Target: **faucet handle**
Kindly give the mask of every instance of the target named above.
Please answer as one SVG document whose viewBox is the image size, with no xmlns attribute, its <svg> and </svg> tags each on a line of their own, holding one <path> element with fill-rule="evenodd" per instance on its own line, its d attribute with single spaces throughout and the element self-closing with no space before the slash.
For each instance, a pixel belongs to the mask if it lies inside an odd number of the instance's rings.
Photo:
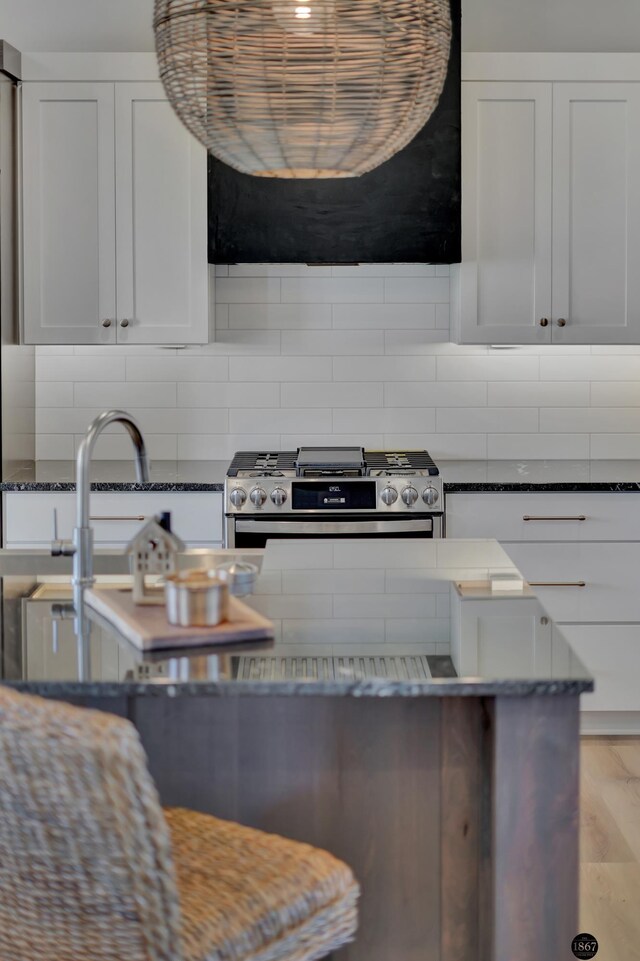
<svg viewBox="0 0 640 961">
<path fill-rule="evenodd" d="M 51 555 L 55 557 L 60 556 L 72 556 L 75 552 L 75 547 L 69 542 L 59 539 L 58 534 L 58 522 L 57 509 L 53 508 L 53 538 L 51 546 Z"/>
</svg>

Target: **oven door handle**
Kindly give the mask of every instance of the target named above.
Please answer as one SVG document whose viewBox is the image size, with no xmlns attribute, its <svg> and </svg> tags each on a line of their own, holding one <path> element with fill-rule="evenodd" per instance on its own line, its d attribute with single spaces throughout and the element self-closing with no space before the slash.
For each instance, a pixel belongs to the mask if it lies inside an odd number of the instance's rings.
<svg viewBox="0 0 640 961">
<path fill-rule="evenodd" d="M 305 535 L 314 534 L 329 534 L 344 535 L 364 533 L 381 534 L 390 534 L 408 532 L 431 532 L 433 528 L 433 521 L 429 519 L 410 520 L 405 522 L 399 521 L 382 521 L 368 520 L 350 522 L 304 521 L 268 521 L 237 519 L 235 523 L 235 530 L 239 533 L 259 533 L 270 534 L 285 533 Z"/>
</svg>

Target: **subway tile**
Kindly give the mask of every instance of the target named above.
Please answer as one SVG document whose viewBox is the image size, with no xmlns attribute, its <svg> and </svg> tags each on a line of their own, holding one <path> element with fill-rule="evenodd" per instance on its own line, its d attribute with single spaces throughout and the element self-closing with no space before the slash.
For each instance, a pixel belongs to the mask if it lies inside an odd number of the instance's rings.
<svg viewBox="0 0 640 961">
<path fill-rule="evenodd" d="M 398 432 L 383 435 L 383 446 L 387 449 L 417 449 L 426 448 L 436 461 L 452 459 L 487 459 L 487 434 L 454 434 L 446 435 L 433 433 L 429 434 L 414 434 L 403 432 Z"/>
<path fill-rule="evenodd" d="M 209 408 L 201 409 L 180 409 L 171 412 L 176 415 L 177 426 L 176 432 L 180 434 L 221 434 L 229 431 L 229 411 L 225 409 L 213 409 Z"/>
<path fill-rule="evenodd" d="M 281 298 L 281 281 L 278 277 L 246 278 L 228 277 L 230 278 L 217 278 L 215 286 L 215 298 L 217 303 L 268 303 L 279 302 Z"/>
<path fill-rule="evenodd" d="M 448 331 L 450 327 L 450 307 L 449 303 L 438 303 L 436 306 L 436 329 Z"/>
<path fill-rule="evenodd" d="M 370 648 L 370 644 L 382 644 L 384 640 L 384 621 L 373 618 L 344 619 L 338 618 L 316 619 L 287 619 L 282 622 L 282 638 L 285 643 L 310 644 L 315 645 L 321 643 L 325 645 L 328 636 L 340 637 L 344 636 L 349 638 L 349 644 L 366 643 Z"/>
<path fill-rule="evenodd" d="M 75 383 L 74 405 L 81 408 L 92 407 L 106 408 L 111 407 L 130 407 L 149 408 L 153 407 L 172 408 L 176 406 L 177 396 L 176 383 L 156 383 L 152 381 L 136 383 L 132 382 L 118 383 L 103 382 L 85 383 L 81 381 Z"/>
<path fill-rule="evenodd" d="M 388 330 L 384 331 L 385 353 L 392 355 L 410 355 L 422 353 L 429 354 L 434 353 L 434 346 L 448 340 L 449 335 L 447 330 L 436 329 L 432 330 Z"/>
<path fill-rule="evenodd" d="M 74 384 L 70 382 L 68 383 L 54 382 L 39 382 L 35 384 L 35 402 L 37 407 L 73 407 Z"/>
<path fill-rule="evenodd" d="M 229 277 L 229 265 L 215 265 L 213 273 L 215 278 Z"/>
<path fill-rule="evenodd" d="M 52 407 L 38 408 L 36 415 L 36 427 L 38 433 L 66 434 L 84 433 L 91 422 L 101 411 L 101 406 L 89 408 L 56 408 Z M 111 432 L 119 428 L 112 424 L 106 431 Z"/>
<path fill-rule="evenodd" d="M 570 408 L 544 409 L 540 411 L 540 430 L 544 433 L 566 432 L 587 433 L 604 433 L 608 432 L 625 433 L 640 432 L 640 408 L 587 407 L 585 408 Z"/>
<path fill-rule="evenodd" d="M 190 408 L 259 407 L 269 407 L 280 406 L 280 383 L 223 382 L 225 383 L 178 383 L 177 388 L 177 402 L 179 407 Z"/>
<path fill-rule="evenodd" d="M 291 331 L 282 332 L 282 355 L 352 355 L 361 356 L 369 354 L 374 355 L 380 355 L 384 353 L 384 332 L 380 330 L 367 331 L 361 330 L 302 331 Z"/>
<path fill-rule="evenodd" d="M 640 407 L 640 381 L 633 382 L 595 382 L 591 384 L 591 404 L 596 407 Z"/>
<path fill-rule="evenodd" d="M 334 431 L 347 432 L 370 431 L 380 430 L 384 433 L 405 432 L 430 433 L 435 430 L 436 412 L 431 408 L 388 408 L 337 409 L 333 410 L 333 421 Z"/>
<path fill-rule="evenodd" d="M 276 594 L 274 595 L 252 595 L 251 606 L 265 617 L 280 619 L 305 619 L 328 618 L 332 617 L 332 599 L 331 595 L 313 594 Z"/>
<path fill-rule="evenodd" d="M 264 264 L 233 264 L 228 266 L 228 276 L 233 277 L 306 277 L 319 278 L 332 276 L 332 266 L 301 264 Z"/>
<path fill-rule="evenodd" d="M 418 263 L 393 263 L 391 264 L 373 264 L 337 265 L 332 266 L 332 276 L 337 277 L 391 277 L 395 278 L 406 277 L 436 277 L 436 269 L 433 265 Z"/>
<path fill-rule="evenodd" d="M 259 358 L 245 357 L 241 358 L 231 357 L 229 361 L 229 377 L 231 381 L 255 382 L 316 381 L 327 381 L 332 379 L 332 359 L 328 356 L 311 356 L 292 357 L 271 357 Z"/>
<path fill-rule="evenodd" d="M 559 357 L 546 357 L 540 358 L 540 379 L 545 380 L 619 381 L 632 381 L 640 379 L 640 355 L 621 356 L 611 355 L 591 355 L 593 356 Z"/>
<path fill-rule="evenodd" d="M 251 330 L 268 329 L 285 330 L 308 329 L 326 329 L 332 327 L 332 308 L 330 304 L 234 304 L 229 306 L 229 328 L 234 329 L 247 329 Z"/>
<path fill-rule="evenodd" d="M 558 433 L 554 434 L 524 434 L 488 434 L 487 455 L 489 459 L 589 459 L 589 434 Z"/>
<path fill-rule="evenodd" d="M 493 433 L 500 432 L 511 433 L 518 432 L 529 433 L 538 431 L 539 421 L 538 409 L 519 408 L 459 407 L 457 408 L 439 408 L 437 412 L 437 430 L 439 434 L 454 433 Z"/>
<path fill-rule="evenodd" d="M 126 363 L 127 381 L 134 382 L 159 382 L 163 384 L 180 381 L 214 382 L 228 379 L 228 360 L 224 357 L 204 356 L 206 357 L 188 356 L 180 355 L 173 357 L 145 358 L 127 358 Z"/>
<path fill-rule="evenodd" d="M 222 356 L 276 355 L 280 353 L 281 336 L 280 331 L 272 330 L 221 330 L 216 332 L 215 343 L 203 348 L 203 353 L 209 353 Z"/>
<path fill-rule="evenodd" d="M 311 594 L 372 594 L 385 592 L 385 571 L 366 571 L 356 570 L 352 571 L 318 570 L 311 571 L 299 570 L 282 571 L 282 588 L 285 593 L 292 594 L 306 593 Z"/>
<path fill-rule="evenodd" d="M 590 456 L 594 459 L 640 459 L 640 432 L 635 434 L 625 433 L 612 433 L 591 433 L 591 441 Z"/>
<path fill-rule="evenodd" d="M 437 653 L 438 642 L 443 643 L 450 637 L 450 621 L 435 617 L 425 618 L 385 618 L 385 639 L 388 644 L 402 645 L 402 654 L 418 653 L 427 655 Z"/>
<path fill-rule="evenodd" d="M 95 460 L 115 460 L 130 459 L 132 450 L 131 441 L 126 433 L 102 433 L 98 439 L 95 446 L 93 456 Z M 175 434 L 147 434 L 145 436 L 146 447 L 150 460 L 175 460 L 177 456 L 177 442 Z M 84 437 L 84 432 L 74 436 L 74 448 L 76 453 Z"/>
<path fill-rule="evenodd" d="M 125 357 L 107 358 L 72 356 L 38 356 L 36 358 L 36 380 L 41 381 L 60 381 L 64 382 L 85 381 L 125 381 Z"/>
<path fill-rule="evenodd" d="M 367 433 L 357 432 L 351 433 L 329 432 L 321 434 L 303 434 L 299 431 L 291 434 L 281 433 L 281 445 L 284 450 L 294 450 L 303 445 L 310 446 L 328 446 L 332 445 L 343 446 L 362 446 L 368 449 L 381 449 L 383 445 L 383 433 Z"/>
<path fill-rule="evenodd" d="M 384 281 L 381 277 L 367 278 L 360 277 L 342 278 L 322 278 L 318 279 L 306 278 L 286 278 L 282 280 L 282 303 L 371 303 L 382 302 L 384 298 Z"/>
<path fill-rule="evenodd" d="M 449 303 L 450 296 L 449 285 L 449 277 L 431 277 L 421 278 L 417 277 L 403 278 L 386 277 L 384 281 L 384 300 L 388 303 L 424 303 L 428 304 L 443 303 Z"/>
<path fill-rule="evenodd" d="M 237 450 L 278 450 L 280 439 L 278 434 L 252 434 L 240 435 L 224 433 L 226 434 L 192 434 L 178 435 L 177 456 L 179 460 L 223 460 L 230 459 Z"/>
<path fill-rule="evenodd" d="M 339 304 L 333 304 L 333 327 L 337 329 L 361 329 L 365 330 L 378 329 L 386 330 L 393 329 L 434 329 L 436 325 L 436 304 Z"/>
<path fill-rule="evenodd" d="M 590 387 L 589 383 L 583 382 L 569 382 L 525 381 L 520 383 L 503 381 L 488 384 L 488 406 L 539 407 L 576 407 L 589 405 Z M 637 397 L 640 404 L 640 390 Z"/>
<path fill-rule="evenodd" d="M 365 382 L 355 383 L 342 382 L 338 383 L 330 382 L 326 383 L 283 383 L 281 387 L 281 407 L 325 407 L 329 408 L 350 407 L 360 407 L 364 408 L 381 407 L 383 403 L 383 384 Z"/>
<path fill-rule="evenodd" d="M 383 356 L 385 357 L 333 357 L 333 380 L 338 381 L 398 381 L 402 380 L 417 381 L 434 380 L 436 373 L 436 363 L 435 358 L 419 356 L 395 357 Z"/>
<path fill-rule="evenodd" d="M 435 596 L 431 594 L 414 595 L 381 593 L 374 595 L 368 594 L 352 594 L 336 595 L 332 598 L 335 617 L 353 618 L 364 617 L 387 618 L 431 618 L 436 616 Z"/>
<path fill-rule="evenodd" d="M 379 541 L 369 541 L 344 539 L 333 544 L 334 566 L 337 570 L 344 569 L 350 570 L 358 568 L 364 569 L 421 568 L 437 568 L 436 542 L 431 540 Z"/>
<path fill-rule="evenodd" d="M 37 460 L 73 460 L 75 455 L 73 434 L 59 434 L 45 433 L 40 431 L 36 433 L 35 450 L 35 455 Z"/>
<path fill-rule="evenodd" d="M 293 433 L 298 431 L 303 441 L 307 432 L 316 433 L 331 432 L 331 411 L 322 409 L 301 409 L 291 410 L 279 408 L 254 410 L 230 409 L 230 430 L 234 433 Z"/>
<path fill-rule="evenodd" d="M 469 380 L 476 381 L 493 381 L 497 380 L 508 381 L 537 380 L 539 372 L 539 359 L 535 356 L 515 356 L 510 353 L 506 355 L 464 356 L 438 356 L 437 361 L 437 379 L 445 381 Z"/>
<path fill-rule="evenodd" d="M 435 381 L 425 382 L 407 381 L 405 382 L 388 382 L 384 384 L 384 392 L 385 406 L 394 407 L 408 407 L 412 406 L 429 407 L 482 407 L 487 405 L 487 384 L 483 382 L 451 382 Z"/>
</svg>

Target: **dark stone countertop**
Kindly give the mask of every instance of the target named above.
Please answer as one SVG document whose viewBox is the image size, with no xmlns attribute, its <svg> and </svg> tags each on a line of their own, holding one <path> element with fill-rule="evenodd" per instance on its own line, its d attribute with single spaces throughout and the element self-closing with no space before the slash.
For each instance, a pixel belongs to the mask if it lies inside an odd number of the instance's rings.
<svg viewBox="0 0 640 961">
<path fill-rule="evenodd" d="M 457 461 L 438 461 L 446 493 L 510 491 L 551 492 L 640 492 L 640 460 L 461 460 Z"/>
<path fill-rule="evenodd" d="M 445 492 L 538 491 L 585 491 L 640 492 L 640 460 L 467 460 L 439 461 Z M 151 481 L 143 486 L 136 482 L 133 461 L 105 461 L 95 460 L 91 467 L 92 489 L 98 491 L 179 491 L 222 492 L 229 461 L 224 460 L 196 461 L 153 461 L 151 465 Z M 5 466 L 0 491 L 75 491 L 75 461 L 30 461 Z"/>
<path fill-rule="evenodd" d="M 110 623 L 88 609 L 91 634 L 77 637 L 68 577 L 47 584 L 40 577 L 2 577 L 3 650 L 2 681 L 31 692 L 62 697 L 134 697 L 305 695 L 365 697 L 522 696 L 576 695 L 593 690 L 593 679 L 558 629 L 545 628 L 549 641 L 540 652 L 532 623 L 549 617 L 531 590 L 492 593 L 486 585 L 490 573 L 518 573 L 503 548 L 494 540 L 346 540 L 305 542 L 275 541 L 253 556 L 261 568 L 254 593 L 245 601 L 274 623 L 275 640 L 212 647 L 207 645 L 144 654 L 124 639 Z M 509 658 L 484 657 L 481 646 L 496 627 L 496 645 L 508 644 Z M 119 589 L 114 577 L 98 581 Z M 120 590 L 128 578 L 119 576 Z"/>
<path fill-rule="evenodd" d="M 228 461 L 151 461 L 149 484 L 139 484 L 136 480 L 134 461 L 94 460 L 91 465 L 92 490 L 104 492 L 131 491 L 188 492 L 222 492 Z M 75 491 L 75 461 L 52 461 L 29 461 L 5 466 L 0 491 L 29 491 L 52 492 Z"/>
</svg>

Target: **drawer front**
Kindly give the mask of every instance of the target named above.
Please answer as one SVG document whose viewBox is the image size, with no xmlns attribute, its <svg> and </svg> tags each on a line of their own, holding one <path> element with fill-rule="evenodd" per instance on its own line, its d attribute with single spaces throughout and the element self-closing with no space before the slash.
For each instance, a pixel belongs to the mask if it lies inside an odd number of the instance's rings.
<svg viewBox="0 0 640 961">
<path fill-rule="evenodd" d="M 638 681 L 640 674 L 640 624 L 612 624 L 602 625 L 585 624 L 581 625 L 563 625 L 560 629 L 575 652 L 595 679 L 595 692 L 581 696 L 581 709 L 587 711 L 640 711 L 640 685 Z"/>
<path fill-rule="evenodd" d="M 134 535 L 145 519 L 161 511 L 171 511 L 173 531 L 189 546 L 220 545 L 222 541 L 222 494 L 214 492 L 195 493 L 169 492 L 96 492 L 91 495 L 90 507 L 96 545 L 111 547 L 124 546 Z M 9 492 L 4 495 L 5 515 L 5 547 L 48 547 L 53 537 L 53 510 L 57 508 L 59 537 L 70 539 L 75 522 L 76 497 L 73 492 Z"/>
<path fill-rule="evenodd" d="M 461 538 L 494 537 L 499 540 L 528 541 L 640 541 L 640 493 L 507 493 L 447 494 L 446 499 L 446 532 L 448 537 Z"/>
<path fill-rule="evenodd" d="M 553 619 L 560 622 L 565 621 L 613 622 L 640 621 L 640 543 L 601 544 L 597 543 L 581 544 L 577 543 L 555 544 L 550 548 L 549 544 L 503 543 L 504 549 L 528 581 L 533 584 L 537 595 Z"/>
</svg>

